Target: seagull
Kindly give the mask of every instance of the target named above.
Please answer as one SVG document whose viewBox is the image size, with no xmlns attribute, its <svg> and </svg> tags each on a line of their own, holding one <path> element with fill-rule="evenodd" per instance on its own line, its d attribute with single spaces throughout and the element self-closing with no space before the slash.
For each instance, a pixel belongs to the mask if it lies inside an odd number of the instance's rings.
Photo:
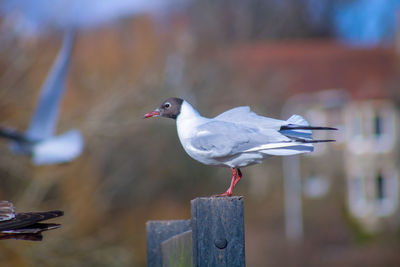
<svg viewBox="0 0 400 267">
<path fill-rule="evenodd" d="M 74 41 L 74 32 L 71 30 L 66 32 L 61 49 L 53 65 L 41 90 L 40 98 L 27 131 L 23 133 L 8 127 L 0 126 L 0 137 L 11 140 L 11 150 L 15 153 L 20 154 L 31 155 L 34 165 L 45 165 L 57 163 L 69 162 L 81 154 L 83 149 L 83 139 L 79 131 L 75 129 L 54 137 L 54 132 L 57 124 L 60 102 L 64 91 L 66 78 L 72 49 Z"/>
<path fill-rule="evenodd" d="M 0 201 L 0 240 L 7 239 L 14 239 L 36 241 L 41 241 L 43 237 L 42 237 L 41 233 L 44 231 L 60 228 L 61 226 L 60 224 L 48 223 L 40 223 L 38 222 L 61 216 L 63 215 L 63 212 L 58 210 L 53 211 L 39 212 L 15 213 L 14 205 L 11 202 L 3 200 L 4 201 Z"/>
<path fill-rule="evenodd" d="M 157 117 L 159 116 L 176 120 L 177 134 L 184 149 L 189 156 L 203 164 L 228 167 L 232 169 L 232 177 L 230 185 L 225 192 L 215 196 L 232 196 L 234 188 L 242 177 L 241 168 L 251 165 L 260 163 L 265 159 L 271 156 L 283 156 L 294 155 L 313 151 L 313 144 L 321 142 L 331 142 L 336 140 L 312 140 L 312 130 L 337 130 L 336 128 L 311 126 L 304 118 L 298 115 L 293 115 L 287 121 L 260 116 L 255 113 L 247 106 L 242 106 L 231 109 L 213 118 L 202 117 L 193 106 L 183 99 L 172 97 L 164 101 L 159 108 L 144 115 L 144 118 Z"/>
</svg>

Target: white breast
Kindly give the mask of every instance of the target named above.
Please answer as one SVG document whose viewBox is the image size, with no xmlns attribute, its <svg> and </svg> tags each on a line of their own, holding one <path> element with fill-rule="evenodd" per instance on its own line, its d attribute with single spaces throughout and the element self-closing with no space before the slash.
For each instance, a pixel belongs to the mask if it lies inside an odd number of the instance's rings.
<svg viewBox="0 0 400 267">
<path fill-rule="evenodd" d="M 178 135 L 182 143 L 183 139 L 186 139 L 191 138 L 198 133 L 196 133 L 196 128 L 200 125 L 206 122 L 208 119 L 201 116 L 190 104 L 185 101 L 183 101 L 181 108 L 180 113 L 177 118 L 176 123 Z"/>
<path fill-rule="evenodd" d="M 181 108 L 180 114 L 178 116 L 176 120 L 177 131 L 179 139 L 185 151 L 194 159 L 199 160 L 196 155 L 195 149 L 191 145 L 191 139 L 200 133 L 197 131 L 197 127 L 210 120 L 201 116 L 190 104 L 185 101 L 183 101 Z"/>
</svg>

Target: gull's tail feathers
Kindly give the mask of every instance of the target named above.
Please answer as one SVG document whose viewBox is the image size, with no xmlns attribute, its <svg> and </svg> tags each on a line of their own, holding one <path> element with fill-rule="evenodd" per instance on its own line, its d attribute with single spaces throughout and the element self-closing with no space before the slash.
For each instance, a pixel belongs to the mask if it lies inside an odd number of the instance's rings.
<svg viewBox="0 0 400 267">
<path fill-rule="evenodd" d="M 310 125 L 302 116 L 298 115 L 294 114 L 296 115 L 292 115 L 287 121 L 288 125 L 307 126 L 311 126 Z"/>
<path fill-rule="evenodd" d="M 285 141 L 285 142 L 266 145 L 260 147 L 259 151 L 265 154 L 271 155 L 284 156 L 293 155 L 311 152 L 314 150 L 313 144 L 318 143 L 330 142 L 334 142 L 336 140 L 325 139 L 327 140 L 314 140 L 312 137 L 312 130 L 336 130 L 335 128 L 327 127 L 312 126 L 301 116 L 297 115 L 293 115 L 287 120 L 285 124 L 281 126 L 279 132 L 290 139 L 290 141 Z"/>
<path fill-rule="evenodd" d="M 337 128 L 329 127 L 311 126 L 302 116 L 298 115 L 292 115 L 286 122 L 288 123 L 286 124 L 281 126 L 280 130 L 282 131 L 283 130 L 337 130 Z"/>
<path fill-rule="evenodd" d="M 330 142 L 334 142 L 337 140 L 329 139 L 316 140 L 312 139 L 305 139 L 293 137 L 289 137 L 296 142 L 301 143 L 321 143 Z"/>
<path fill-rule="evenodd" d="M 289 138 L 297 142 L 304 143 L 313 143 L 328 142 L 332 142 L 336 140 L 312 140 L 312 130 L 337 130 L 336 128 L 330 127 L 312 126 L 302 117 L 298 115 L 293 115 L 287 120 L 287 124 L 281 126 L 279 132 Z"/>
<path fill-rule="evenodd" d="M 284 141 L 286 142 L 274 143 L 266 144 L 246 150 L 245 152 L 256 152 L 256 151 L 267 155 L 284 156 L 294 155 L 304 153 L 311 152 L 314 150 L 313 145 L 312 143 L 302 143 L 294 141 Z"/>
<path fill-rule="evenodd" d="M 280 130 L 338 130 L 337 128 L 329 127 L 311 126 L 304 126 L 288 124 L 289 125 L 285 125 L 281 126 Z"/>
</svg>

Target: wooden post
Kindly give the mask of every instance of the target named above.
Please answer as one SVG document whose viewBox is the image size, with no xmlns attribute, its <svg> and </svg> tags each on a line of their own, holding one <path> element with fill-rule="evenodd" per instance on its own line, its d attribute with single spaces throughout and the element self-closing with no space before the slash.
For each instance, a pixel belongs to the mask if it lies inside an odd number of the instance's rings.
<svg viewBox="0 0 400 267">
<path fill-rule="evenodd" d="M 166 240 L 161 243 L 162 255 L 162 263 L 163 267 L 193 267 L 192 246 L 192 231 L 187 231 L 180 234 L 174 236 Z"/>
<path fill-rule="evenodd" d="M 146 223 L 147 241 L 147 267 L 162 267 L 162 256 L 161 243 L 166 240 L 174 236 L 190 230 L 190 220 L 175 220 L 171 221 L 150 221 Z"/>
<path fill-rule="evenodd" d="M 193 266 L 245 266 L 245 253 L 244 230 L 243 203 L 242 197 L 208 197 L 206 198 L 197 198 L 191 201 L 192 230 L 193 254 Z"/>
<path fill-rule="evenodd" d="M 191 220 L 161 221 L 150 221 L 146 223 L 147 239 L 147 267 L 174 266 L 191 266 L 188 262 L 193 258 L 193 266 L 197 267 L 208 266 L 213 266 L 240 267 L 245 266 L 245 251 L 244 230 L 243 201 L 242 197 L 207 197 L 203 198 L 197 198 L 191 201 Z"/>
</svg>

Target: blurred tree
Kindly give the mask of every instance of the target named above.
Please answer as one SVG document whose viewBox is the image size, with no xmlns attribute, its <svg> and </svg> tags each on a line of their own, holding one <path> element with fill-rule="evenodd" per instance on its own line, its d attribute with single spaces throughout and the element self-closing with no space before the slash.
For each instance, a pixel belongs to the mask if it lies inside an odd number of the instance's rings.
<svg viewBox="0 0 400 267">
<path fill-rule="evenodd" d="M 252 40 L 275 40 L 293 38 L 311 38 L 332 37 L 333 33 L 332 16 L 334 0 L 273 0 L 269 1 L 259 0 L 240 1 L 240 0 L 203 1 L 195 0 L 190 9 L 192 26 L 198 37 L 201 42 L 209 40 L 226 42 Z"/>
</svg>

